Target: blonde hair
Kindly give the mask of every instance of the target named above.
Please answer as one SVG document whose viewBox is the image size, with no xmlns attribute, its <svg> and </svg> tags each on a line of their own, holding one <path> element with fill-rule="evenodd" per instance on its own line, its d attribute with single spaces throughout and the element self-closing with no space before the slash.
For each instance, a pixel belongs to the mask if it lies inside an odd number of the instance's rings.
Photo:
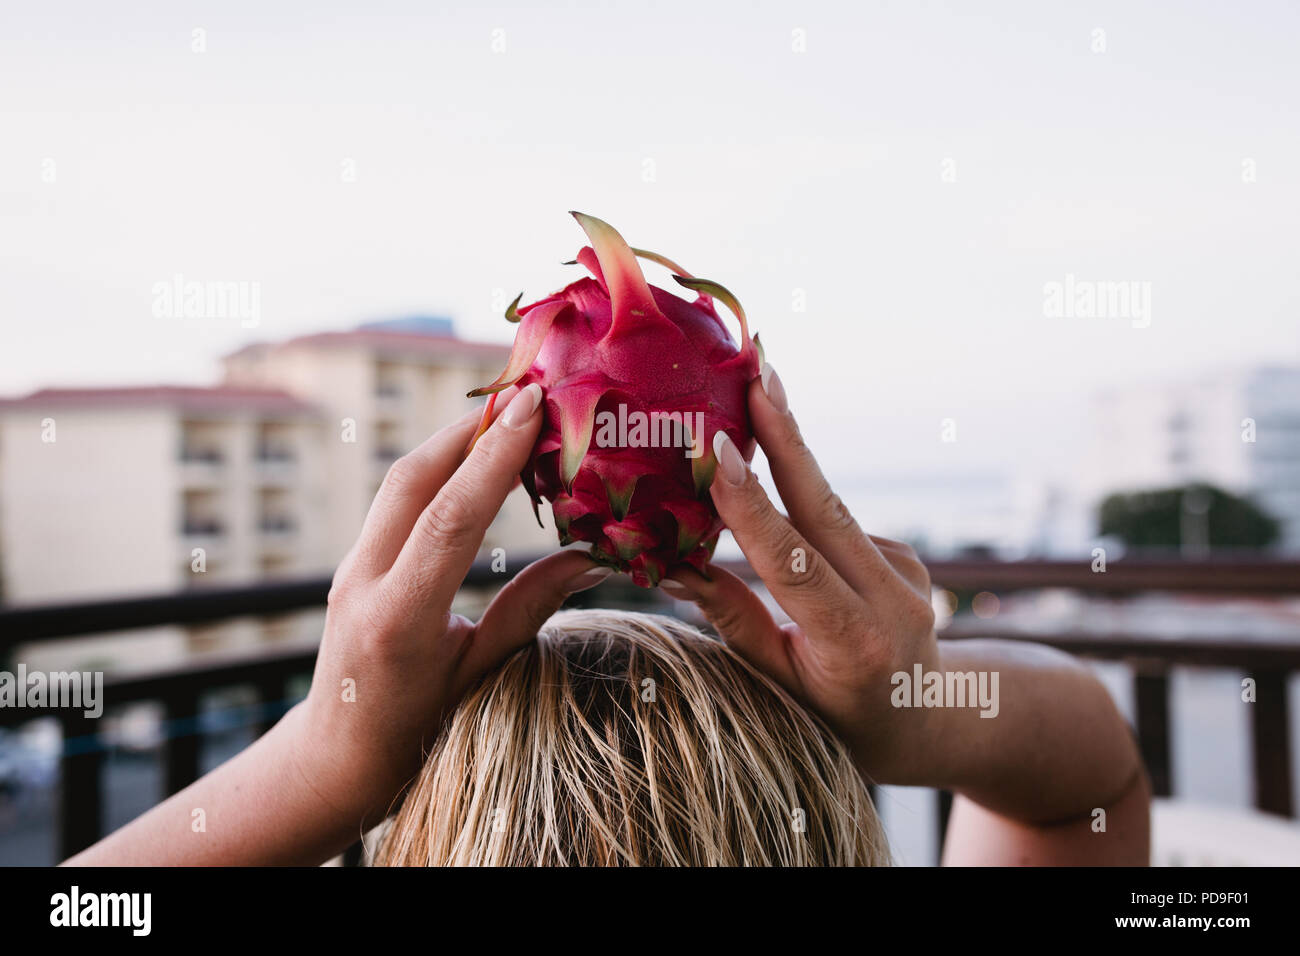
<svg viewBox="0 0 1300 956">
<path fill-rule="evenodd" d="M 563 612 L 459 704 L 376 852 L 376 865 L 888 865 L 888 849 L 867 789 L 844 746 L 822 723 L 724 644 L 677 620 L 655 615 L 592 610 Z"/>
</svg>

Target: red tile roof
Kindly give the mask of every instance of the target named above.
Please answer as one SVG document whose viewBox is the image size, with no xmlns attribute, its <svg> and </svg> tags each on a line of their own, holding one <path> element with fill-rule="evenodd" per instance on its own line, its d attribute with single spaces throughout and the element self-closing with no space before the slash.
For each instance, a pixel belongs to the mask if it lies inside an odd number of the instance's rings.
<svg viewBox="0 0 1300 956">
<path fill-rule="evenodd" d="M 280 389 L 220 385 L 209 387 L 157 385 L 89 388 L 45 388 L 25 396 L 0 400 L 0 410 L 66 407 L 108 406 L 117 407 L 168 406 L 197 411 L 221 411 L 252 410 L 293 414 L 313 414 L 319 411 L 316 406 Z M 360 347 L 373 350 L 382 357 L 446 357 L 454 359 L 478 359 L 491 367 L 504 366 L 510 352 L 509 345 L 465 341 L 454 337 L 398 330 L 361 328 L 352 330 L 322 332 L 299 336 L 280 342 L 253 343 L 229 354 L 227 358 L 253 352 L 291 347 Z"/>
<path fill-rule="evenodd" d="M 22 397 L 0 400 L 0 409 L 36 409 L 62 407 L 117 407 L 172 406 L 182 410 L 205 411 L 237 411 L 248 410 L 305 415 L 317 413 L 317 407 L 282 390 L 228 386 L 200 387 L 190 386 L 160 385 L 86 388 L 44 388 Z"/>
</svg>

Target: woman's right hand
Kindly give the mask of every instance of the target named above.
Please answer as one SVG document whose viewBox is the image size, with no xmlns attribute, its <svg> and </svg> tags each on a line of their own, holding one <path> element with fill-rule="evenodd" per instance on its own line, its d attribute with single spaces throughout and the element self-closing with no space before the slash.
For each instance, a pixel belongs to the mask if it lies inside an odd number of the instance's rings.
<svg viewBox="0 0 1300 956">
<path fill-rule="evenodd" d="M 764 603 L 740 578 L 718 567 L 709 568 L 710 580 L 688 568 L 673 572 L 663 586 L 671 595 L 695 601 L 726 642 L 823 717 L 851 749 L 862 771 L 872 778 L 893 783 L 921 782 L 919 762 L 933 728 L 929 708 L 893 708 L 891 675 L 921 664 L 924 671 L 937 670 L 938 655 L 928 573 L 909 545 L 865 534 L 826 480 L 790 412 L 782 383 L 768 364 L 750 386 L 749 407 L 756 436 L 767 458 L 788 518 L 776 509 L 732 441 L 718 431 L 714 451 L 719 463 L 711 489 L 713 501 L 755 572 L 793 623 L 779 627 Z"/>
<path fill-rule="evenodd" d="M 951 641 L 941 650 L 935 635 L 928 572 L 907 545 L 865 534 L 828 485 L 790 413 L 783 386 L 767 364 L 749 392 L 750 416 L 789 517 L 777 511 L 731 441 L 722 432 L 714 445 L 719 464 L 711 489 L 715 505 L 753 568 L 793 623 L 778 627 L 763 601 L 738 577 L 714 566 L 708 579 L 688 568 L 674 572 L 663 585 L 672 593 L 695 600 L 726 642 L 824 718 L 849 748 L 863 775 L 874 782 L 946 788 L 957 792 L 945 857 L 947 863 L 1145 865 L 1149 848 L 1149 786 L 1129 730 L 1105 688 L 1088 669 L 1059 651 L 1021 642 Z M 984 720 L 976 708 L 894 707 L 892 676 L 901 671 L 911 675 L 918 664 L 924 673 L 981 671 L 1000 676 L 998 720 Z M 1099 831 L 1092 825 L 1101 809 L 1109 823 Z"/>
</svg>

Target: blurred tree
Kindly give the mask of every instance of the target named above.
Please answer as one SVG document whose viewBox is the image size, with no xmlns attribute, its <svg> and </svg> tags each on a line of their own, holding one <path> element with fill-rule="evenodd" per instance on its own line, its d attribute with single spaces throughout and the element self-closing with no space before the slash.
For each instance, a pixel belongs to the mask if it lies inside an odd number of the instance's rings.
<svg viewBox="0 0 1300 956">
<path fill-rule="evenodd" d="M 1173 488 L 1108 495 L 1099 508 L 1099 530 L 1102 535 L 1115 535 L 1131 549 L 1176 549 L 1193 556 L 1220 549 L 1264 549 L 1278 539 L 1280 523 L 1251 501 L 1206 484 L 1191 484 Z"/>
</svg>

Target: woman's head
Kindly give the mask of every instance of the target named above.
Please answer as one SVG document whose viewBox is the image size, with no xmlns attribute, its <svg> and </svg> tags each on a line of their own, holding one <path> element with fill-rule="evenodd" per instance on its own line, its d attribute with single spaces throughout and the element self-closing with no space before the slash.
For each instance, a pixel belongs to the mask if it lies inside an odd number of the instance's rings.
<svg viewBox="0 0 1300 956">
<path fill-rule="evenodd" d="M 394 865 L 880 865 L 889 862 L 886 844 L 867 791 L 845 748 L 824 725 L 722 643 L 668 617 L 606 611 L 569 611 L 553 617 L 532 643 L 514 655 L 461 702 L 429 757 L 378 852 L 376 863 Z"/>
</svg>

